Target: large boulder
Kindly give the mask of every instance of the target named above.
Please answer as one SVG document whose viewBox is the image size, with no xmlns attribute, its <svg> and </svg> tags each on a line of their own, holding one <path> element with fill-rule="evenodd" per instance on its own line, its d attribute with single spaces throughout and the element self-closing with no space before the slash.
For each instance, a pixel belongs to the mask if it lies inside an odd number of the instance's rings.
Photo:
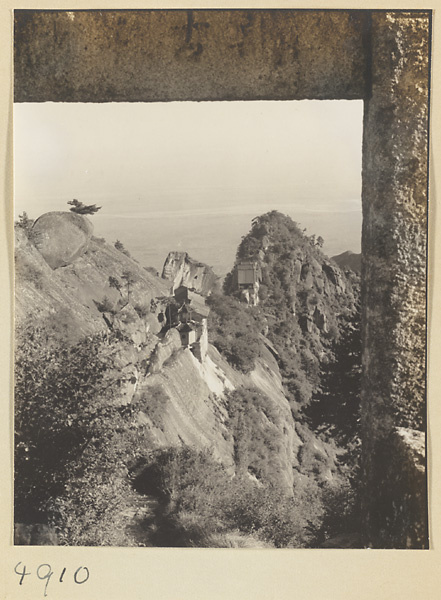
<svg viewBox="0 0 441 600">
<path fill-rule="evenodd" d="M 70 264 L 83 254 L 87 249 L 93 233 L 93 225 L 86 217 L 72 212 L 59 212 L 47 212 L 37 219 L 34 224 L 31 231 L 32 239 L 34 244 L 51 268 L 56 269 Z"/>
</svg>

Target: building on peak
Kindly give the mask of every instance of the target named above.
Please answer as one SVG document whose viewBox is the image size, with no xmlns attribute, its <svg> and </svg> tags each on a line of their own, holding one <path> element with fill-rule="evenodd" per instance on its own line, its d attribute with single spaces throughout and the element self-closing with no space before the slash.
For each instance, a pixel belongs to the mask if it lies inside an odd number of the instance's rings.
<svg viewBox="0 0 441 600">
<path fill-rule="evenodd" d="M 242 298 L 246 300 L 248 304 L 256 306 L 258 303 L 258 293 L 262 277 L 261 268 L 258 261 L 242 261 L 236 264 L 234 272 L 234 279 L 236 288 L 240 293 Z"/>
</svg>

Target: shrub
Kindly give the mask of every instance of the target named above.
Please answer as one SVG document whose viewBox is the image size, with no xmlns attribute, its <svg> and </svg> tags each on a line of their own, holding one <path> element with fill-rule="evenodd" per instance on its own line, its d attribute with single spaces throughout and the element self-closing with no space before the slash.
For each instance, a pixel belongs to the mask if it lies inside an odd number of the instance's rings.
<svg viewBox="0 0 441 600">
<path fill-rule="evenodd" d="M 240 388 L 228 394 L 227 401 L 228 412 L 230 421 L 229 428 L 233 435 L 236 469 L 239 474 L 244 475 L 252 470 L 258 480 L 276 485 L 280 484 L 280 473 L 283 468 L 281 461 L 282 433 L 283 425 L 280 410 L 275 402 L 256 388 Z"/>
<path fill-rule="evenodd" d="M 101 302 L 95 302 L 96 305 L 99 312 L 103 313 L 106 312 L 115 314 L 116 310 L 115 310 L 113 302 L 106 296 L 104 296 Z"/>
<path fill-rule="evenodd" d="M 306 547 L 312 538 L 310 534 L 308 521 L 316 517 L 311 509 L 312 498 L 305 495 L 301 497 L 292 497 L 271 486 L 267 486 L 259 488 L 240 481 L 240 486 L 236 484 L 236 490 L 226 508 L 227 516 L 231 523 L 245 533 L 254 534 L 259 538 L 271 543 L 278 548 L 287 547 Z"/>
<path fill-rule="evenodd" d="M 158 270 L 153 267 L 149 266 L 145 266 L 144 269 L 149 273 L 157 277 L 159 277 L 160 276 Z"/>
<path fill-rule="evenodd" d="M 143 439 L 143 432 L 136 424 L 137 405 L 121 406 L 113 395 L 117 385 L 118 372 L 114 363 L 114 337 L 101 334 L 89 337 L 72 346 L 56 342 L 47 337 L 42 330 L 32 328 L 21 332 L 17 339 L 15 376 L 15 520 L 22 522 L 47 522 L 51 517 L 66 543 L 90 542 L 90 529 L 96 527 L 96 531 L 111 516 L 102 509 L 107 504 L 113 507 L 117 505 L 123 510 L 126 505 L 127 475 L 127 464 L 134 459 Z"/>
<path fill-rule="evenodd" d="M 108 281 L 108 283 L 110 287 L 115 289 L 119 292 L 121 293 L 121 285 L 117 278 L 113 276 L 109 276 Z"/>
<path fill-rule="evenodd" d="M 130 253 L 126 249 L 123 244 L 120 240 L 116 240 L 115 244 L 114 242 L 114 247 L 119 251 L 125 255 L 129 257 L 130 257 Z"/>
<path fill-rule="evenodd" d="M 141 394 L 138 404 L 139 404 L 139 409 L 143 411 L 150 419 L 155 427 L 163 430 L 163 415 L 167 408 L 170 399 L 160 386 L 155 385 L 150 387 Z"/>
<path fill-rule="evenodd" d="M 45 278 L 42 271 L 35 266 L 31 263 L 26 261 L 22 256 L 16 258 L 15 265 L 16 273 L 16 277 L 22 280 L 32 284 L 36 289 L 41 290 L 43 289 L 44 281 Z"/>
<path fill-rule="evenodd" d="M 322 501 L 325 508 L 322 523 L 316 534 L 320 542 L 341 534 L 358 532 L 361 531 L 359 498 L 355 482 L 351 479 L 346 479 L 340 478 L 337 482 L 324 486 L 322 493 Z"/>
<path fill-rule="evenodd" d="M 31 229 L 33 225 L 34 221 L 34 220 L 30 219 L 28 216 L 26 211 L 24 211 L 19 217 L 18 221 L 16 223 L 17 227 L 21 228 L 26 234 L 29 239 L 31 236 Z"/>
<path fill-rule="evenodd" d="M 145 318 L 150 312 L 150 308 L 145 305 L 136 304 L 134 307 L 134 309 L 140 318 Z"/>
<path fill-rule="evenodd" d="M 210 310 L 208 322 L 209 339 L 232 366 L 245 373 L 251 371 L 254 367 L 255 358 L 259 356 L 261 351 L 260 332 L 260 323 L 250 308 L 245 306 L 235 299 L 227 296 L 212 294 L 207 300 Z"/>
<path fill-rule="evenodd" d="M 158 450 L 150 456 L 148 464 L 135 480 L 136 489 L 142 493 L 152 494 L 159 498 L 164 507 L 162 523 L 155 539 L 157 545 L 182 546 L 219 547 L 232 546 L 231 537 L 246 539 L 249 547 L 267 545 L 281 547 L 306 547 L 314 540 L 314 534 L 321 524 L 322 508 L 319 488 L 308 483 L 298 485 L 291 496 L 270 485 L 258 486 L 248 479 L 238 476 L 231 478 L 208 451 L 198 451 L 188 447 Z"/>
</svg>

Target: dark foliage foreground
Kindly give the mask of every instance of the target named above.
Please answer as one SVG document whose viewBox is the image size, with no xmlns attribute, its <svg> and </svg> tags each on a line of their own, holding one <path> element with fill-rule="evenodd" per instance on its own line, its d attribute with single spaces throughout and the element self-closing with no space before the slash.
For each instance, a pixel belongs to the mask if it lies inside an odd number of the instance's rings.
<svg viewBox="0 0 441 600">
<path fill-rule="evenodd" d="M 227 472 L 209 453 L 187 448 L 172 448 L 152 453 L 147 431 L 140 427 L 137 416 L 145 407 L 145 396 L 127 406 L 116 403 L 119 371 L 113 368 L 116 345 L 122 342 L 111 335 L 95 335 L 71 347 L 52 342 L 39 329 L 29 329 L 17 338 L 15 408 L 16 416 L 15 487 L 15 521 L 21 523 L 43 523 L 54 526 L 61 544 L 82 545 L 256 546 L 305 547 L 317 545 L 328 533 L 331 516 L 329 499 L 345 491 L 341 488 L 321 487 L 304 476 L 298 476 L 292 494 L 285 493 L 270 479 L 270 462 L 256 462 L 255 456 L 272 440 L 253 436 L 252 429 L 257 426 L 260 409 L 272 420 L 279 418 L 263 396 L 255 391 L 234 392 L 228 406 L 237 436 L 237 475 Z M 155 532 L 142 531 L 142 520 L 136 520 L 137 513 L 148 498 L 157 501 Z M 256 483 L 246 468 L 253 461 L 263 480 Z M 136 464 L 145 466 L 134 487 L 132 474 Z M 239 430 L 237 418 L 247 405 L 247 421 L 241 420 Z"/>
</svg>

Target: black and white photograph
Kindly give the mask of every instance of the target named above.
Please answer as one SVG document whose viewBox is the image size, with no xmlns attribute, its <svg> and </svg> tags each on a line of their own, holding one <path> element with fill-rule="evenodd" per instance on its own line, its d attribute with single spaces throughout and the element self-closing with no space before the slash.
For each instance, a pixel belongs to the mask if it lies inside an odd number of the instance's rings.
<svg viewBox="0 0 441 600">
<path fill-rule="evenodd" d="M 427 264 L 431 11 L 416 10 L 172 9 L 168 10 L 15 10 L 14 15 L 14 545 L 156 548 L 301 549 L 428 549 L 426 357 L 427 333 Z"/>
</svg>

